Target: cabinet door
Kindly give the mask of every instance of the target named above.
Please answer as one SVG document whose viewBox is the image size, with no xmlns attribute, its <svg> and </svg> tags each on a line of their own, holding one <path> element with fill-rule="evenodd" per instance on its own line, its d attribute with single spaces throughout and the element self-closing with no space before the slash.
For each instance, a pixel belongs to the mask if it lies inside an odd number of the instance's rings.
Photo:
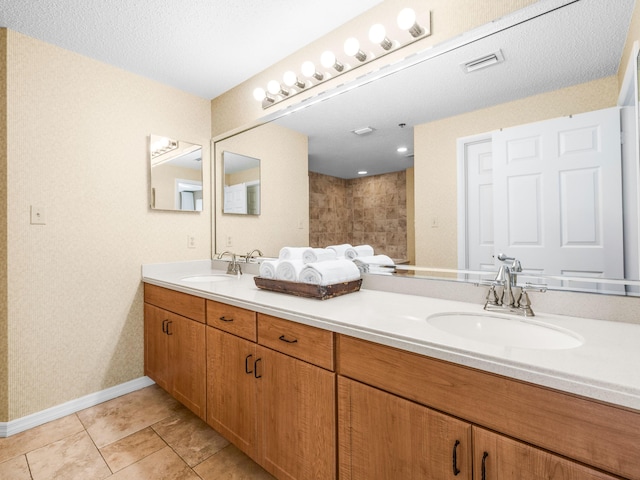
<svg viewBox="0 0 640 480">
<path fill-rule="evenodd" d="M 431 410 L 423 406 L 371 387 L 339 376 L 338 383 L 339 467 L 339 479 L 344 480 L 374 480 L 399 479 L 442 480 L 446 479 L 471 480 L 471 426 L 467 423 Z"/>
<path fill-rule="evenodd" d="M 256 348 L 254 343 L 221 331 L 212 327 L 206 327 L 207 363 L 207 423 L 252 458 L 256 459 L 256 420 L 258 415 L 256 393 Z"/>
<path fill-rule="evenodd" d="M 205 419 L 206 399 L 205 325 L 201 323 L 173 314 L 171 314 L 167 327 L 167 333 L 170 340 L 171 347 L 170 351 L 173 382 L 172 394 L 175 398 L 201 418 Z"/>
<path fill-rule="evenodd" d="M 259 379 L 258 383 L 261 402 L 260 433 L 260 456 L 264 468 L 280 479 L 299 480 L 330 480 L 336 478 L 336 438 L 335 373 L 323 369 L 264 347 L 258 347 L 258 356 L 261 360 L 257 366 Z"/>
<path fill-rule="evenodd" d="M 144 354 L 145 362 L 145 374 L 155 381 L 159 386 L 169 392 L 171 391 L 171 375 L 169 349 L 169 337 L 166 333 L 166 327 L 169 320 L 169 312 L 149 304 L 145 303 L 144 308 L 145 350 Z"/>
<path fill-rule="evenodd" d="M 474 478 L 486 480 L 614 480 L 619 477 L 614 477 L 531 446 L 474 426 L 473 430 L 474 452 Z M 572 441 L 569 437 L 566 441 Z"/>
</svg>

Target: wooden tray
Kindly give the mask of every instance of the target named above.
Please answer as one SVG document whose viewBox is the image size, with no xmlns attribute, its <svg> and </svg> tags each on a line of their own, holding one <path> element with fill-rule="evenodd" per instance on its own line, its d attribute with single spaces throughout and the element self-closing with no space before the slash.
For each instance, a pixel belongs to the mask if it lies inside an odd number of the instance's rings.
<svg viewBox="0 0 640 480">
<path fill-rule="evenodd" d="M 362 279 L 346 282 L 328 285 L 324 286 L 278 280 L 268 279 L 256 276 L 254 280 L 257 287 L 262 289 L 304 297 L 315 298 L 323 300 L 350 293 L 356 292 L 361 289 Z"/>
</svg>

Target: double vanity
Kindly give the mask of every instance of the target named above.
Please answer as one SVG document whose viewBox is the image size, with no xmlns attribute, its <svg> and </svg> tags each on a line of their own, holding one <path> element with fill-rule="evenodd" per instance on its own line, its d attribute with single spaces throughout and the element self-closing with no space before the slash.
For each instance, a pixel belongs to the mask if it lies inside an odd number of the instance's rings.
<svg viewBox="0 0 640 480">
<path fill-rule="evenodd" d="M 361 291 L 323 301 L 258 290 L 251 274 L 228 275 L 224 269 L 212 269 L 213 261 L 143 265 L 142 275 L 145 286 L 145 373 L 276 477 L 280 479 L 451 479 L 640 479 L 640 348 L 640 325 L 537 313 L 533 319 L 483 311 L 482 305 L 372 289 L 366 277 Z"/>
</svg>

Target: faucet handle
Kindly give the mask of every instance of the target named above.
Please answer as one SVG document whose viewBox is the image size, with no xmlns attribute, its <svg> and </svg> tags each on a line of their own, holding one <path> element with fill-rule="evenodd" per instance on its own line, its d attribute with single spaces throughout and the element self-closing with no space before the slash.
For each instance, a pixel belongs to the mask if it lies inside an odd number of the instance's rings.
<svg viewBox="0 0 640 480">
<path fill-rule="evenodd" d="M 511 270 L 514 272 L 522 272 L 522 269 L 520 261 L 514 257 L 510 257 L 503 253 L 499 253 L 496 258 L 501 261 L 504 262 L 512 262 L 511 266 Z"/>
</svg>

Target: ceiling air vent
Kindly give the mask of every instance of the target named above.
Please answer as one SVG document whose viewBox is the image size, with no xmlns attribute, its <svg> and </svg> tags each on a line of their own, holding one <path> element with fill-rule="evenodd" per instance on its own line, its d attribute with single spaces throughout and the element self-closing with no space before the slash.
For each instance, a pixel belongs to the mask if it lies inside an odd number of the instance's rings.
<svg viewBox="0 0 640 480">
<path fill-rule="evenodd" d="M 468 73 L 500 63 L 504 61 L 504 57 L 500 49 L 497 51 L 489 54 L 479 58 L 473 60 L 468 62 L 461 65 L 462 69 L 467 73 Z"/>
</svg>

